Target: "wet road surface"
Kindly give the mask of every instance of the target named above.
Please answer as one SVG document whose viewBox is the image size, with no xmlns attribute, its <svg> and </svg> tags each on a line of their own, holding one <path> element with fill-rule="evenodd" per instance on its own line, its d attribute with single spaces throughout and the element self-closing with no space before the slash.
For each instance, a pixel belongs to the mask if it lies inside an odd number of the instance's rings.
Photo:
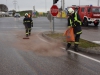
<svg viewBox="0 0 100 75">
<path fill-rule="evenodd" d="M 41 21 L 42 22 L 41 20 L 39 24 L 36 20 L 36 25 L 40 25 L 39 26 L 37 29 L 33 28 L 32 33 L 32 34 L 30 37 L 30 39 L 24 40 L 23 37 L 25 36 L 25 32 L 24 27 L 21 20 L 16 19 L 12 18 L 0 18 L 0 75 L 99 75 L 100 73 L 99 71 L 100 67 L 100 55 L 90 54 L 88 54 L 80 52 L 75 52 L 72 50 L 65 51 L 65 50 L 60 41 L 56 42 L 51 41 L 47 40 L 39 34 L 41 34 L 41 32 L 48 30 L 44 28 L 41 28 L 43 25 L 45 28 L 45 24 L 44 24 L 40 26 Z M 46 27 L 49 29 L 49 26 Z M 6 21 L 6 22 L 4 21 L 5 19 Z M 33 25 L 36 27 L 38 27 L 34 25 Z M 40 27 L 40 30 L 39 28 Z"/>
</svg>

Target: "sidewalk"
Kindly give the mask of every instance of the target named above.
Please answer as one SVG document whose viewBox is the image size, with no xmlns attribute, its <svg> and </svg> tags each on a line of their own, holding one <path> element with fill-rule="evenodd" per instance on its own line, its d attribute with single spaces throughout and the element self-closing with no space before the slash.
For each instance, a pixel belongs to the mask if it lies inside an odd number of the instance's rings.
<svg viewBox="0 0 100 75">
<path fill-rule="evenodd" d="M 83 48 L 79 47 L 79 50 L 84 52 L 96 54 L 100 54 L 100 47 L 90 48 L 86 49 L 88 48 Z M 44 32 L 43 31 L 42 36 L 48 40 L 53 41 L 55 41 L 56 43 L 57 39 L 52 38 L 46 35 L 46 34 L 50 34 L 49 30 L 48 32 Z M 65 47 L 66 47 L 66 43 L 62 42 L 62 43 L 64 46 Z M 71 47 L 71 49 L 72 49 L 72 48 Z"/>
</svg>

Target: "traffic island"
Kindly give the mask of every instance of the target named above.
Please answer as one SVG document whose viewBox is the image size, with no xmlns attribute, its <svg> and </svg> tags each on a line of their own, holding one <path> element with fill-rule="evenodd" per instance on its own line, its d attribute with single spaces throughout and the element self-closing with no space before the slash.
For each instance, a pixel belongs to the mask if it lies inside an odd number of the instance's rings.
<svg viewBox="0 0 100 75">
<path fill-rule="evenodd" d="M 82 39 L 80 39 L 79 50 L 82 51 L 90 53 L 99 54 L 100 54 L 100 45 L 86 40 Z M 67 43 L 66 41 L 66 37 L 64 35 L 63 37 L 63 33 L 59 33 L 55 32 L 56 33 L 50 32 L 45 32 L 41 35 L 44 37 L 48 40 L 51 41 L 56 41 L 54 42 L 59 41 L 61 41 L 64 46 L 65 48 Z M 72 45 L 71 49 L 73 49 L 74 43 L 72 43 Z"/>
</svg>

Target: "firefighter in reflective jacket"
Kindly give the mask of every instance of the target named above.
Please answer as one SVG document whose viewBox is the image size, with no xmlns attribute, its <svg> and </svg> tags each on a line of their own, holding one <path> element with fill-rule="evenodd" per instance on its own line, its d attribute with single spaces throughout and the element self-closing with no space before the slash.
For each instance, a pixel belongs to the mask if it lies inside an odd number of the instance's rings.
<svg viewBox="0 0 100 75">
<path fill-rule="evenodd" d="M 26 31 L 26 36 L 27 38 L 30 34 L 31 36 L 31 27 L 33 24 L 33 23 L 32 19 L 28 17 L 28 13 L 25 13 L 25 18 L 23 19 L 23 23 L 25 27 Z"/>
<path fill-rule="evenodd" d="M 80 18 L 80 17 L 77 12 L 76 12 L 71 8 L 69 8 L 68 11 L 68 16 L 69 14 L 68 21 L 68 28 L 73 27 L 74 32 L 75 36 L 74 49 L 76 51 L 78 51 L 78 47 L 80 38 L 80 34 L 82 33 L 81 25 L 82 25 Z M 68 42 L 67 45 L 66 50 L 71 46 L 71 42 Z"/>
</svg>

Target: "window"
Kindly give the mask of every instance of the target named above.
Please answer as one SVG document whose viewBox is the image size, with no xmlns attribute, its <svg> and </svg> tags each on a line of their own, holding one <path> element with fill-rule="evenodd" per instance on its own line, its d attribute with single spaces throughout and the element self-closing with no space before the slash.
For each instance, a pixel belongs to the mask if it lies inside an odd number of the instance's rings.
<svg viewBox="0 0 100 75">
<path fill-rule="evenodd" d="M 91 12 L 91 8 L 88 8 L 88 12 Z"/>
<path fill-rule="evenodd" d="M 81 12 L 84 12 L 85 8 L 83 8 L 82 7 Z"/>
<path fill-rule="evenodd" d="M 96 13 L 100 13 L 100 8 L 92 8 L 92 12 Z"/>
</svg>

